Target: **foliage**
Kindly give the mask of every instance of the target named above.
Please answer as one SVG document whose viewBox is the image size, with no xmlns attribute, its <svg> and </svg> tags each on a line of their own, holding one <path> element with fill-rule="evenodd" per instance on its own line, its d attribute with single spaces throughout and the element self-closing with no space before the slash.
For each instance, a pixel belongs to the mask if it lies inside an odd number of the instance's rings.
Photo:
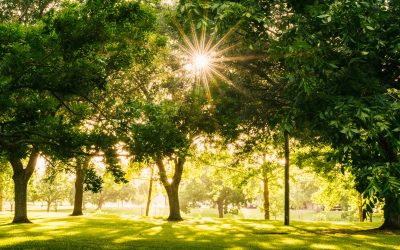
<svg viewBox="0 0 400 250">
<path fill-rule="evenodd" d="M 93 168 L 89 168 L 85 170 L 84 186 L 85 184 L 84 191 L 91 191 L 94 193 L 96 193 L 101 192 L 102 188 L 103 181 L 102 177 L 99 176 Z"/>
<path fill-rule="evenodd" d="M 331 210 L 334 206 L 341 205 L 344 211 L 351 210 L 357 210 L 357 201 L 359 194 L 354 188 L 354 177 L 349 173 L 342 174 L 338 173 L 330 180 L 321 176 L 317 178 L 318 185 L 318 189 L 312 196 L 312 200 L 316 203 L 324 206 L 325 210 L 327 211 Z"/>
<path fill-rule="evenodd" d="M 0 1 L 0 21 L 18 22 L 30 24 L 35 22 L 41 19 L 45 13 L 53 10 L 60 6 L 62 1 L 58 0 L 43 0 L 39 1 L 33 0 L 27 0 L 23 1 L 19 0 L 10 0 L 6 1 Z"/>
<path fill-rule="evenodd" d="M 399 145 L 398 140 L 399 115 L 398 100 L 395 93 L 398 88 L 398 66 L 399 58 L 398 39 L 393 39 L 399 31 L 398 1 L 338 1 L 288 1 L 288 5 L 276 5 L 285 12 L 278 18 L 271 18 L 277 36 L 270 36 L 271 45 L 266 52 L 282 69 L 278 82 L 269 81 L 272 86 L 266 89 L 265 95 L 273 95 L 274 86 L 281 86 L 278 96 L 284 100 L 283 116 L 274 116 L 281 122 L 290 121 L 292 135 L 307 141 L 312 138 L 312 143 L 328 144 L 335 150 L 330 159 L 340 163 L 355 176 L 356 187 L 367 199 L 366 208 L 369 212 L 376 200 L 386 200 L 386 212 L 395 216 L 399 214 L 397 203 L 399 199 L 398 180 Z M 382 173 L 378 178 L 374 171 Z"/>
<path fill-rule="evenodd" d="M 71 183 L 68 179 L 68 174 L 61 172 L 56 172 L 49 165 L 41 175 L 37 174 L 36 178 L 32 178 L 32 181 L 30 191 L 30 201 L 43 201 L 47 203 L 47 211 L 49 211 L 51 204 L 54 204 L 55 208 L 57 207 L 57 203 L 61 202 L 69 198 L 69 191 L 72 187 Z"/>
<path fill-rule="evenodd" d="M 105 174 L 102 179 L 102 188 L 96 192 L 91 192 L 86 194 L 86 200 L 93 204 L 97 205 L 97 209 L 101 209 L 106 202 L 131 202 L 135 200 L 135 196 L 137 192 L 131 183 L 124 183 L 116 184 L 110 174 Z"/>
<path fill-rule="evenodd" d="M 0 70 L 1 87 L 0 94 L 1 98 L 0 119 L 1 133 L 0 150 L 24 159 L 32 146 L 50 156 L 70 158 L 80 151 L 81 145 L 99 145 L 107 148 L 107 140 L 100 140 L 107 135 L 88 135 L 88 131 L 83 131 L 76 125 L 82 125 L 82 120 L 87 119 L 95 110 L 91 105 L 89 97 L 92 91 L 105 88 L 108 76 L 123 67 L 128 66 L 133 57 L 139 57 L 140 48 L 146 39 L 146 32 L 152 29 L 153 16 L 151 12 L 139 4 L 129 3 L 123 4 L 112 2 L 96 3 L 88 0 L 87 4 L 69 4 L 64 6 L 59 13 L 51 12 L 45 15 L 40 22 L 30 25 L 23 25 L 16 23 L 0 23 L 1 46 L 0 53 L 2 66 Z M 95 17 L 87 13 L 96 13 Z"/>
<path fill-rule="evenodd" d="M 200 207 L 201 205 L 214 206 L 222 206 L 224 213 L 238 213 L 241 207 L 245 206 L 247 201 L 252 199 L 254 195 L 251 189 L 247 190 L 244 185 L 240 184 L 243 173 L 235 172 L 235 169 L 230 166 L 234 160 L 232 156 L 219 144 L 217 140 L 213 144 L 205 140 L 203 141 L 198 141 L 198 146 L 204 150 L 199 150 L 190 159 L 189 164 L 194 165 L 186 172 L 191 171 L 190 175 L 187 174 L 181 193 L 182 209 L 184 212 L 189 213 L 191 208 Z"/>
<path fill-rule="evenodd" d="M 11 168 L 7 162 L 8 161 L 2 160 L 0 157 L 0 202 L 9 201 L 13 200 L 13 195 L 14 193 L 12 184 L 11 179 L 12 173 Z M 1 203 L 0 205 L 4 210 L 4 206 L 3 208 Z"/>
</svg>

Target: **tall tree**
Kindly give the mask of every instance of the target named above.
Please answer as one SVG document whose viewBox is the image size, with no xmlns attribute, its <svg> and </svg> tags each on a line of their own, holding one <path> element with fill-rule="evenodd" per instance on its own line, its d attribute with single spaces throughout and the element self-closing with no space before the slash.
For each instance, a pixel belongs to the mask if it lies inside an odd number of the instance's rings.
<svg viewBox="0 0 400 250">
<path fill-rule="evenodd" d="M 275 55 L 282 54 L 281 61 L 286 71 L 285 80 L 287 86 L 284 95 L 292 98 L 293 118 L 297 127 L 307 129 L 315 140 L 330 144 L 336 151 L 333 158 L 351 171 L 356 178 L 356 189 L 364 194 L 366 211 L 371 211 L 376 199 L 385 201 L 385 221 L 382 228 L 399 228 L 399 178 L 399 100 L 398 96 L 399 66 L 399 51 L 396 39 L 392 39 L 399 31 L 399 18 L 398 13 L 400 6 L 398 1 L 344 1 L 338 0 L 321 2 L 314 1 L 298 3 L 289 2 L 288 15 L 282 17 L 281 24 L 286 26 L 276 44 L 272 46 L 270 52 Z"/>
<path fill-rule="evenodd" d="M 2 66 L 0 70 L 0 128 L 0 152 L 7 157 L 12 166 L 14 175 L 16 208 L 13 223 L 29 222 L 27 217 L 26 196 L 27 183 L 34 170 L 38 156 L 42 152 L 48 155 L 69 158 L 81 153 L 81 145 L 96 145 L 99 140 L 96 136 L 89 139 L 87 133 L 83 133 L 77 126 L 92 113 L 96 106 L 90 99 L 90 94 L 106 87 L 108 77 L 129 64 L 135 57 L 139 57 L 140 49 L 144 47 L 148 32 L 152 29 L 154 17 L 149 9 L 137 3 L 121 1 L 87 1 L 83 3 L 70 3 L 55 11 L 48 13 L 41 18 L 41 22 L 23 25 L 17 22 L 0 23 L 0 62 Z"/>
</svg>

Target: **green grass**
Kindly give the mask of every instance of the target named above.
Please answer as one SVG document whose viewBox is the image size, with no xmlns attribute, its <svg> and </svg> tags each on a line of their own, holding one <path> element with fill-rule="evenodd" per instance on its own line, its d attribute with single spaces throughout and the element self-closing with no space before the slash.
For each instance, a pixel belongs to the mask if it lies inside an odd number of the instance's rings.
<svg viewBox="0 0 400 250">
<path fill-rule="evenodd" d="M 66 213 L 29 212 L 29 215 L 34 224 L 10 224 L 11 213 L 0 214 L 0 249 L 141 249 L 350 249 L 354 248 L 363 249 L 400 249 L 400 232 L 383 232 L 371 229 L 378 227 L 380 223 L 299 222 L 295 221 L 288 227 L 282 226 L 282 221 L 274 221 L 266 222 L 259 220 L 231 219 L 199 218 L 187 218 L 182 222 L 176 223 L 168 222 L 161 218 L 155 217 L 147 218 L 129 215 L 113 215 L 102 213 L 92 213 L 79 217 L 71 217 Z"/>
</svg>

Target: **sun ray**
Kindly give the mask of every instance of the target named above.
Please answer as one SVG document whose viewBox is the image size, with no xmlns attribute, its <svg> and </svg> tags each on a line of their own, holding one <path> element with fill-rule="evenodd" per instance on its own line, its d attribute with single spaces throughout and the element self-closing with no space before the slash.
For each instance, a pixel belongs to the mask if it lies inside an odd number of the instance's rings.
<svg viewBox="0 0 400 250">
<path fill-rule="evenodd" d="M 229 30 L 228 31 L 228 32 L 223 35 L 222 38 L 217 41 L 209 50 L 212 51 L 217 50 L 222 43 L 228 38 L 232 35 L 232 33 L 236 31 L 240 23 L 240 20 L 238 23 Z"/>
<path fill-rule="evenodd" d="M 263 59 L 266 57 L 260 56 L 252 55 L 250 56 L 245 56 L 227 57 L 222 57 L 216 58 L 212 61 L 217 62 L 232 62 L 243 61 L 247 61 Z"/>
<path fill-rule="evenodd" d="M 202 24 L 201 27 L 201 34 L 200 43 L 200 47 L 203 52 L 206 52 L 205 48 L 206 34 L 206 28 L 204 24 Z"/>
<path fill-rule="evenodd" d="M 247 95 L 244 90 L 240 88 L 236 85 L 229 79 L 218 70 L 217 67 L 213 67 L 215 68 L 210 68 L 210 69 L 213 73 L 215 75 L 222 80 L 234 88 L 241 93 L 245 95 Z"/>
<path fill-rule="evenodd" d="M 219 58 L 217 57 L 220 56 L 234 49 L 235 48 L 237 48 L 241 43 L 239 42 L 237 43 L 222 49 L 218 51 L 218 50 L 214 52 L 215 54 L 215 58 Z"/>
<path fill-rule="evenodd" d="M 191 82 L 197 86 L 203 85 L 208 100 L 212 103 L 212 97 L 210 89 L 210 84 L 215 81 L 219 80 L 228 84 L 243 94 L 245 92 L 234 84 L 225 74 L 231 66 L 226 63 L 252 60 L 256 60 L 262 57 L 258 56 L 228 56 L 226 55 L 240 46 L 241 42 L 235 42 L 237 43 L 227 45 L 228 40 L 238 28 L 241 22 L 238 22 L 218 39 L 218 33 L 216 29 L 210 36 L 207 36 L 206 28 L 206 24 L 202 23 L 197 31 L 195 25 L 192 21 L 188 26 L 189 31 L 188 35 L 182 26 L 176 21 L 176 26 L 183 40 L 183 44 L 178 43 L 178 47 L 182 53 L 181 54 L 183 66 L 182 68 L 185 72 L 182 77 L 187 77 L 187 79 L 191 79 Z M 182 71 L 178 71 L 180 75 Z"/>
<path fill-rule="evenodd" d="M 206 50 L 204 51 L 211 51 L 211 47 L 216 37 L 216 33 L 218 32 L 214 32 L 210 37 L 208 40 L 207 44 L 206 44 L 204 49 Z"/>
<path fill-rule="evenodd" d="M 183 39 L 184 43 L 188 46 L 189 50 L 193 51 L 197 50 L 196 49 L 193 44 L 189 38 L 186 34 L 182 27 L 179 23 L 180 22 L 174 21 L 175 24 L 177 28 Z"/>
<path fill-rule="evenodd" d="M 191 30 L 194 46 L 196 50 L 197 51 L 201 51 L 200 44 L 199 46 L 199 41 L 195 27 L 194 23 L 192 21 L 191 26 Z"/>
</svg>

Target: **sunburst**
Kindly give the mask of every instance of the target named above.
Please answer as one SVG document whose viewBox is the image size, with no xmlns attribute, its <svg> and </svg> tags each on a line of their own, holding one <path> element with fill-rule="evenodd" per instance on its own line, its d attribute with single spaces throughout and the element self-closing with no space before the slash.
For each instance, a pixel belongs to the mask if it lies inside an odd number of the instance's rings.
<svg viewBox="0 0 400 250">
<path fill-rule="evenodd" d="M 176 21 L 176 26 L 179 31 L 182 38 L 183 42 L 178 44 L 180 51 L 182 67 L 184 71 L 183 75 L 197 85 L 203 84 L 210 100 L 211 98 L 209 83 L 214 80 L 221 80 L 235 87 L 231 80 L 226 77 L 225 73 L 229 68 L 226 63 L 231 62 L 254 60 L 257 56 L 228 56 L 228 53 L 240 45 L 240 41 L 231 45 L 227 45 L 227 41 L 237 29 L 239 25 L 239 22 L 218 39 L 217 38 L 217 32 L 214 32 L 212 36 L 207 36 L 205 25 L 203 25 L 199 33 L 192 22 L 191 27 L 191 35 L 186 34 L 181 25 Z"/>
</svg>

